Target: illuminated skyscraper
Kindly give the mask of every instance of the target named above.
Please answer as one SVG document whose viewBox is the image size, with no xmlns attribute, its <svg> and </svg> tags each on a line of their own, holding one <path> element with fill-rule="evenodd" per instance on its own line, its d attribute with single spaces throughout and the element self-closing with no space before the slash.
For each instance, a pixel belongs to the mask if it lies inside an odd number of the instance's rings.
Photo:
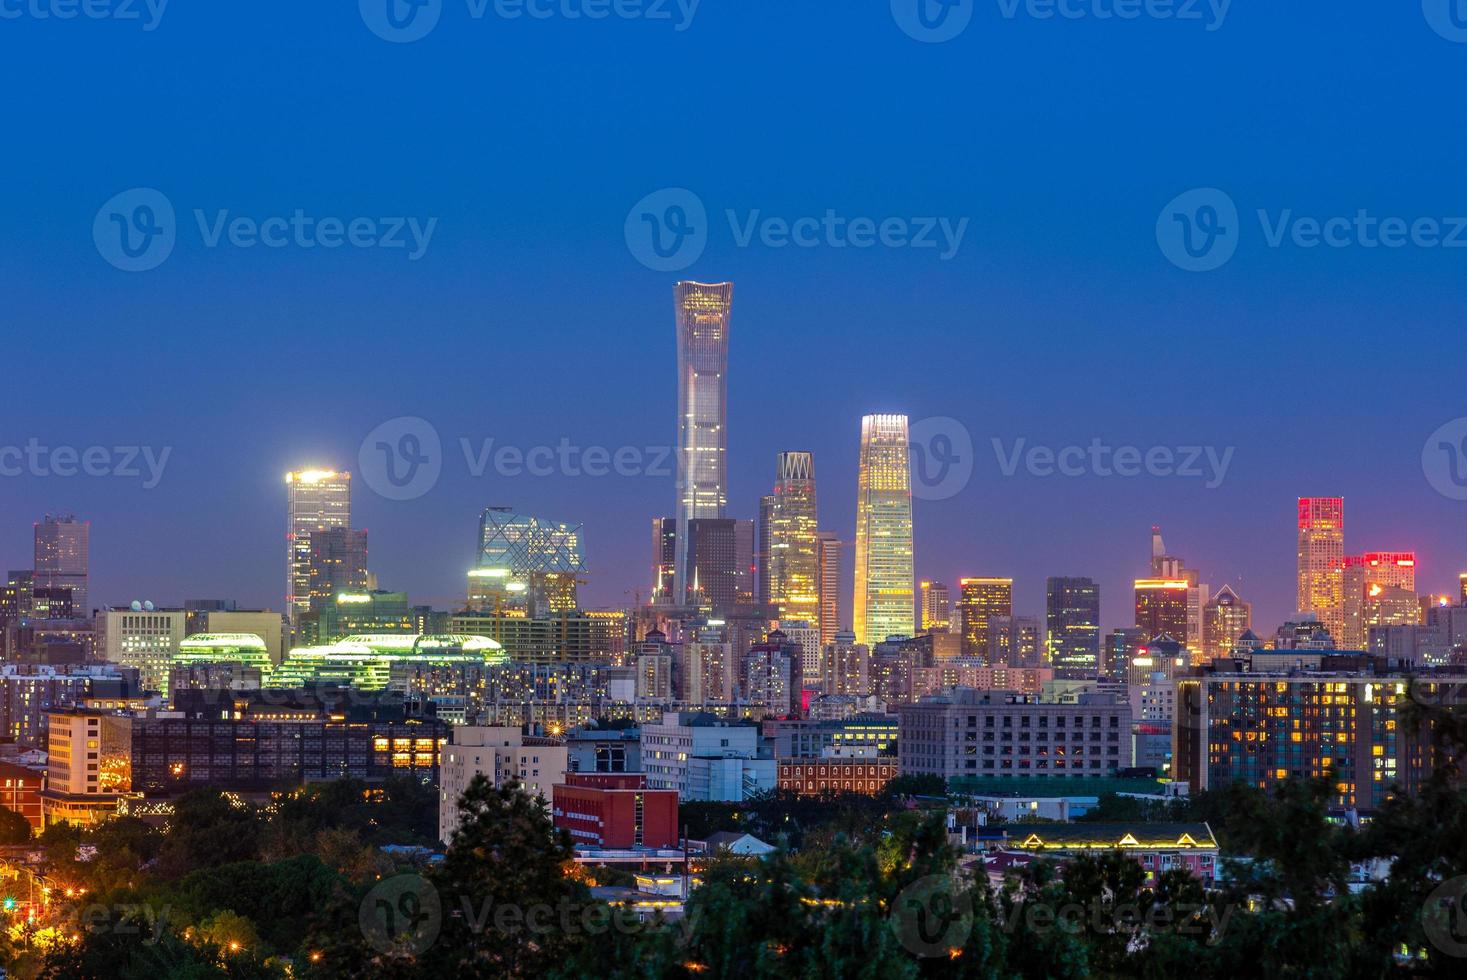
<svg viewBox="0 0 1467 980">
<path fill-rule="evenodd" d="M 315 607 L 327 602 L 334 602 L 342 592 L 365 592 L 368 587 L 367 559 L 368 555 L 368 531 L 343 527 L 334 527 L 309 533 L 307 607 Z"/>
<path fill-rule="evenodd" d="M 1415 555 L 1411 552 L 1374 552 L 1344 557 L 1342 577 L 1342 632 L 1334 637 L 1342 650 L 1368 650 L 1369 626 L 1410 625 L 1419 622 L 1420 618 L 1415 589 Z"/>
<path fill-rule="evenodd" d="M 779 453 L 770 528 L 770 545 L 771 603 L 777 607 L 779 618 L 785 620 L 804 620 L 818 629 L 820 619 L 818 525 L 813 456 L 807 452 Z"/>
<path fill-rule="evenodd" d="M 515 513 L 509 507 L 489 507 L 482 512 L 479 527 L 477 564 L 471 579 L 471 592 L 476 578 L 491 570 L 508 569 L 505 590 L 523 591 L 532 617 L 578 610 L 577 586 L 585 570 L 581 547 L 582 525 L 552 521 Z"/>
<path fill-rule="evenodd" d="M 1189 642 L 1189 630 L 1191 587 L 1186 580 L 1152 579 L 1139 579 L 1134 581 L 1136 625 L 1146 633 L 1148 642 L 1162 635 L 1170 636 L 1185 648 Z"/>
<path fill-rule="evenodd" d="M 1097 676 L 1101 668 L 1100 649 L 1100 605 L 1098 584 L 1089 577 L 1048 577 L 1046 581 L 1046 645 L 1049 663 L 1058 678 L 1088 678 Z"/>
<path fill-rule="evenodd" d="M 1343 574 L 1344 568 L 1343 499 L 1339 497 L 1300 497 L 1298 501 L 1297 600 L 1298 612 L 1314 612 L 1336 643 L 1341 642 L 1344 632 L 1344 602 Z"/>
<path fill-rule="evenodd" d="M 678 386 L 677 519 L 678 536 L 674 574 L 674 595 L 683 597 L 690 582 L 689 545 L 686 533 L 686 522 L 697 519 L 723 519 L 727 498 L 726 466 L 727 382 L 728 343 L 733 283 L 709 284 L 681 281 L 674 286 L 677 339 Z"/>
<path fill-rule="evenodd" d="M 928 581 L 923 581 L 920 586 L 921 610 L 921 629 L 923 633 L 939 632 L 944 633 L 949 631 L 951 624 L 951 607 L 949 591 L 945 584 Z"/>
<path fill-rule="evenodd" d="M 1013 580 L 1009 578 L 962 578 L 960 582 L 960 596 L 959 603 L 963 624 L 963 656 L 987 659 L 989 646 L 989 621 L 995 617 L 1012 617 L 1012 590 Z"/>
<path fill-rule="evenodd" d="M 42 522 L 34 525 L 34 567 L 33 590 L 63 590 L 70 593 L 71 616 L 81 618 L 90 617 L 89 594 L 89 522 L 79 521 L 72 515 L 55 516 L 47 514 Z"/>
<path fill-rule="evenodd" d="M 310 608 L 310 577 L 311 533 L 335 528 L 349 528 L 351 524 L 351 492 L 350 473 L 318 469 L 288 472 L 285 477 L 287 489 L 287 572 L 286 611 L 292 623 Z"/>
<path fill-rule="evenodd" d="M 912 635 L 914 631 L 913 527 L 910 487 L 910 452 L 907 417 L 903 415 L 870 415 L 863 418 L 859 468 L 853 624 L 858 644 L 881 642 L 889 635 Z"/>
<path fill-rule="evenodd" d="M 1225 585 L 1206 604 L 1204 611 L 1203 642 L 1202 646 L 1204 658 L 1209 661 L 1216 658 L 1228 656 L 1237 645 L 1243 634 L 1251 630 L 1251 604 L 1241 599 L 1230 587 Z"/>
<path fill-rule="evenodd" d="M 756 528 L 755 559 L 757 583 L 756 600 L 761 605 L 768 605 L 771 601 L 771 576 L 772 530 L 775 502 L 774 495 L 761 496 Z"/>
<path fill-rule="evenodd" d="M 822 531 L 817 533 L 817 547 L 819 574 L 818 590 L 820 598 L 820 630 L 822 647 L 833 643 L 837 634 L 842 628 L 840 594 L 842 556 L 845 544 L 834 531 Z"/>
</svg>

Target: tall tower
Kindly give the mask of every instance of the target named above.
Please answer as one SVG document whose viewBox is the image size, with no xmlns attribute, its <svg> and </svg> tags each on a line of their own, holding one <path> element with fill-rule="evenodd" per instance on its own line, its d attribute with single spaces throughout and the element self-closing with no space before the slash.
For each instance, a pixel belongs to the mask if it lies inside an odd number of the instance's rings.
<svg viewBox="0 0 1467 980">
<path fill-rule="evenodd" d="M 963 627 L 963 656 L 986 658 L 989 647 L 989 624 L 995 618 L 1013 616 L 1012 592 L 1013 580 L 1009 578 L 961 578 L 959 606 L 962 613 Z"/>
<path fill-rule="evenodd" d="M 1313 612 L 1330 633 L 1335 643 L 1339 644 L 1344 639 L 1344 582 L 1343 498 L 1337 497 L 1300 497 L 1298 501 L 1297 601 L 1299 612 Z"/>
<path fill-rule="evenodd" d="M 1049 577 L 1046 581 L 1046 642 L 1049 662 L 1058 678 L 1085 678 L 1097 676 L 1101 668 L 1100 651 L 1100 601 L 1098 584 L 1089 577 Z"/>
<path fill-rule="evenodd" d="M 854 605 L 854 630 L 858 644 L 881 642 L 889 635 L 912 635 L 914 631 L 913 529 L 910 487 L 910 453 L 907 416 L 901 415 L 870 415 L 863 417 L 858 486 Z"/>
<path fill-rule="evenodd" d="M 1136 579 L 1134 583 L 1136 625 L 1144 630 L 1148 642 L 1165 634 L 1186 648 L 1190 641 L 1190 608 L 1193 587 L 1184 579 Z"/>
<path fill-rule="evenodd" d="M 90 618 L 89 591 L 89 522 L 79 521 L 72 515 L 55 516 L 47 514 L 42 522 L 34 525 L 34 572 L 32 589 L 68 590 L 73 618 Z"/>
<path fill-rule="evenodd" d="M 317 469 L 288 472 L 285 478 L 287 489 L 287 553 L 286 610 L 293 624 L 310 606 L 311 533 L 335 528 L 349 528 L 351 524 L 351 494 L 350 473 Z"/>
<path fill-rule="evenodd" d="M 945 584 L 931 581 L 923 581 L 920 586 L 921 622 L 922 633 L 947 633 L 951 626 L 951 610 L 949 589 Z"/>
<path fill-rule="evenodd" d="M 817 546 L 819 577 L 818 588 L 820 599 L 820 628 L 822 648 L 835 642 L 836 635 L 842 630 L 841 604 L 840 599 L 841 561 L 845 545 L 834 531 L 822 531 L 817 533 Z"/>
<path fill-rule="evenodd" d="M 674 285 L 678 364 L 677 545 L 674 575 L 674 594 L 679 600 L 686 595 L 689 577 L 687 521 L 704 518 L 723 519 L 727 501 L 726 462 L 727 370 L 728 341 L 733 283 L 708 284 L 682 281 Z"/>
<path fill-rule="evenodd" d="M 770 531 L 771 602 L 778 606 L 780 620 L 805 620 L 818 629 L 820 622 L 818 525 L 813 456 L 808 452 L 782 452 L 778 457 Z"/>
</svg>

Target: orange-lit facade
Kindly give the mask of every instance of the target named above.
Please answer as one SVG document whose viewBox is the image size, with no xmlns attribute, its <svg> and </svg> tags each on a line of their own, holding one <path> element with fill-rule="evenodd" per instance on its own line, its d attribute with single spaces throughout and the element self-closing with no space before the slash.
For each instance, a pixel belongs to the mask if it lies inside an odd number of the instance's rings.
<svg viewBox="0 0 1467 980">
<path fill-rule="evenodd" d="M 963 626 L 963 656 L 987 659 L 989 642 L 988 635 L 990 621 L 997 617 L 1011 617 L 1013 608 L 1012 594 L 1013 582 L 1012 578 L 970 577 L 961 579 L 959 605 Z"/>
<path fill-rule="evenodd" d="M 769 529 L 770 602 L 777 607 L 780 620 L 805 620 L 817 629 L 821 626 L 820 565 L 817 508 L 813 455 L 808 452 L 784 452 L 779 454 Z"/>
<path fill-rule="evenodd" d="M 858 482 L 853 629 L 858 643 L 877 644 L 892 635 L 911 636 L 914 632 L 914 581 L 912 509 L 910 487 L 910 447 L 906 415 L 871 415 L 863 417 Z"/>
<path fill-rule="evenodd" d="M 1135 624 L 1145 632 L 1148 642 L 1163 634 L 1169 636 L 1185 648 L 1189 645 L 1189 630 L 1191 586 L 1187 580 L 1157 579 L 1136 579 L 1134 583 L 1135 605 Z"/>
<path fill-rule="evenodd" d="M 1343 497 L 1299 497 L 1297 514 L 1297 606 L 1299 612 L 1313 612 L 1326 627 L 1337 645 L 1341 643 L 1344 632 L 1344 564 Z"/>
<path fill-rule="evenodd" d="M 1343 562 L 1342 583 L 1343 590 L 1342 633 L 1335 637 L 1340 648 L 1348 650 L 1367 650 L 1370 626 L 1409 625 L 1418 622 L 1420 616 L 1415 589 L 1416 558 L 1413 552 L 1369 552 L 1362 555 L 1346 557 Z"/>
<path fill-rule="evenodd" d="M 879 792 L 899 774 L 897 758 L 893 757 L 824 757 L 820 758 L 793 758 L 780 760 L 778 764 L 778 788 L 809 796 L 840 792 L 873 795 Z"/>
</svg>

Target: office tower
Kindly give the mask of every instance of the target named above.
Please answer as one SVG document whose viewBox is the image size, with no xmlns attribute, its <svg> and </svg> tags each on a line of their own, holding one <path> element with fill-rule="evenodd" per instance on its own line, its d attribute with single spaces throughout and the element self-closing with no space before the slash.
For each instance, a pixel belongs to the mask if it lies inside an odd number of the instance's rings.
<svg viewBox="0 0 1467 980">
<path fill-rule="evenodd" d="M 668 604 L 673 602 L 673 584 L 676 549 L 677 522 L 675 518 L 665 518 L 657 517 L 652 519 L 652 556 L 653 588 L 651 600 L 653 604 Z"/>
<path fill-rule="evenodd" d="M 551 521 L 532 516 L 514 513 L 509 507 L 489 507 L 482 512 L 479 524 L 477 570 L 481 574 L 470 579 L 484 578 L 483 570 L 508 569 L 505 592 L 525 594 L 524 603 L 533 617 L 576 611 L 578 607 L 577 587 L 585 570 L 581 547 L 582 525 Z M 482 583 L 480 588 L 494 588 Z"/>
<path fill-rule="evenodd" d="M 368 531 L 342 527 L 334 527 L 310 532 L 307 562 L 307 607 L 312 608 L 324 602 L 332 602 L 340 593 L 365 591 L 367 586 Z"/>
<path fill-rule="evenodd" d="M 856 643 L 854 632 L 841 631 L 836 634 L 834 641 L 822 650 L 822 685 L 826 695 L 861 696 L 867 695 L 871 690 L 869 677 L 870 661 L 868 647 Z"/>
<path fill-rule="evenodd" d="M 1046 578 L 1046 646 L 1049 662 L 1058 679 L 1075 679 L 1095 677 L 1100 669 L 1100 604 L 1098 584 L 1092 578 L 1059 576 Z"/>
<path fill-rule="evenodd" d="M 775 498 L 772 494 L 761 497 L 757 522 L 756 557 L 758 587 L 757 592 L 757 600 L 760 605 L 769 605 L 771 601 L 771 576 L 772 532 L 775 504 Z"/>
<path fill-rule="evenodd" d="M 741 606 L 753 606 L 757 588 L 757 569 L 755 560 L 756 548 L 756 521 L 749 519 L 737 519 L 734 521 L 736 574 L 735 581 L 735 604 Z"/>
<path fill-rule="evenodd" d="M 947 633 L 951 625 L 951 608 L 949 590 L 945 584 L 928 581 L 923 581 L 920 586 L 921 616 L 921 632 L 926 633 Z"/>
<path fill-rule="evenodd" d="M 870 415 L 863 417 L 858 486 L 855 583 L 854 594 L 854 631 L 859 643 L 880 642 L 890 635 L 913 635 L 914 627 L 913 525 L 910 486 L 910 450 L 906 415 Z"/>
<path fill-rule="evenodd" d="M 1003 616 L 1012 616 L 1012 578 L 962 578 L 960 582 L 959 608 L 963 618 L 963 657 L 985 658 L 988 651 L 988 625 L 990 617 Z"/>
<path fill-rule="evenodd" d="M 1243 635 L 1251 630 L 1251 604 L 1241 599 L 1231 587 L 1224 585 L 1207 603 L 1204 611 L 1203 642 L 1202 646 L 1204 658 L 1209 661 L 1217 658 L 1229 656 Z"/>
<path fill-rule="evenodd" d="M 833 643 L 837 634 L 843 627 L 840 602 L 841 564 L 844 544 L 835 532 L 823 531 L 817 533 L 818 581 L 818 592 L 820 599 L 820 627 L 822 647 Z"/>
<path fill-rule="evenodd" d="M 0 626 L 32 616 L 34 599 L 34 570 L 11 570 L 7 575 L 5 583 L 0 589 Z"/>
<path fill-rule="evenodd" d="M 1165 634 L 1186 647 L 1190 639 L 1188 629 L 1192 586 L 1185 580 L 1153 579 L 1139 579 L 1134 582 L 1136 623 L 1147 635 L 1148 642 Z"/>
<path fill-rule="evenodd" d="M 787 642 L 782 633 L 774 631 L 764 643 L 755 644 L 743 658 L 742 668 L 742 692 L 744 699 L 752 703 L 767 706 L 771 714 L 785 716 L 790 715 L 797 701 L 795 693 L 799 685 L 799 665 L 802 655 L 800 648 Z"/>
<path fill-rule="evenodd" d="M 791 648 L 794 663 L 792 681 L 797 686 L 816 687 L 820 683 L 822 671 L 822 648 L 819 629 L 806 621 L 798 620 L 780 620 L 774 633 L 770 634 L 771 639 L 778 638 L 787 648 Z"/>
<path fill-rule="evenodd" d="M 819 572 L 817 503 L 812 454 L 807 452 L 782 452 L 778 457 L 770 526 L 770 602 L 776 607 L 778 618 L 807 621 L 818 628 L 820 599 L 818 589 Z"/>
<path fill-rule="evenodd" d="M 741 587 L 747 580 L 740 568 L 740 555 L 748 550 L 740 545 L 740 527 L 747 535 L 749 522 L 726 518 L 706 518 L 687 521 L 680 530 L 674 517 L 654 520 L 654 546 L 662 549 L 659 564 L 663 571 L 664 589 L 670 581 L 666 573 L 677 559 L 677 553 L 681 551 L 689 569 L 686 592 L 682 594 L 664 592 L 662 600 L 675 606 L 698 607 L 719 616 L 728 614 L 740 603 Z M 687 539 L 685 545 L 679 543 L 679 532 Z"/>
<path fill-rule="evenodd" d="M 1124 682 L 1133 661 L 1147 645 L 1150 639 L 1145 630 L 1139 627 L 1122 627 L 1105 635 L 1103 663 L 1100 668 L 1100 676 L 1108 680 Z"/>
<path fill-rule="evenodd" d="M 351 492 L 350 473 L 318 469 L 288 472 L 285 477 L 287 492 L 287 555 L 286 610 L 293 624 L 310 606 L 310 536 L 312 532 L 351 526 Z"/>
<path fill-rule="evenodd" d="M 156 609 L 152 603 L 133 602 L 129 608 L 105 608 L 99 611 L 96 621 L 98 644 L 107 662 L 138 669 L 140 686 L 149 691 L 163 691 L 166 686 L 170 661 L 176 655 L 185 636 L 186 612 L 181 609 Z"/>
<path fill-rule="evenodd" d="M 1194 662 L 1201 662 L 1204 658 L 1203 646 L 1205 607 L 1211 595 L 1209 586 L 1199 581 L 1199 571 L 1187 568 L 1182 558 L 1167 553 L 1159 526 L 1153 525 L 1151 529 L 1151 578 L 1186 582 L 1189 587 L 1187 600 L 1188 612 L 1185 638 L 1179 634 L 1175 635 L 1187 648 Z"/>
<path fill-rule="evenodd" d="M 686 523 L 696 519 L 722 519 L 726 505 L 727 385 L 728 344 L 733 283 L 708 284 L 682 281 L 674 285 L 678 374 L 677 508 L 678 548 L 674 572 L 674 594 L 680 597 L 688 593 L 691 576 Z"/>
<path fill-rule="evenodd" d="M 1298 502 L 1297 594 L 1298 612 L 1313 613 L 1337 641 L 1344 636 L 1343 589 L 1344 549 L 1343 526 L 1343 499 L 1339 497 L 1299 497 Z"/>
<path fill-rule="evenodd" d="M 1415 555 L 1411 552 L 1369 552 L 1362 555 L 1346 556 L 1343 562 L 1342 579 L 1341 634 L 1336 637 L 1342 650 L 1366 650 L 1369 627 L 1384 625 L 1408 625 L 1421 621 L 1415 590 Z"/>
<path fill-rule="evenodd" d="M 34 525 L 34 587 L 38 589 L 70 591 L 71 616 L 85 617 L 90 615 L 89 592 L 89 522 L 79 521 L 72 515 L 55 516 L 47 514 L 42 522 Z"/>
<path fill-rule="evenodd" d="M 988 665 L 1031 668 L 1041 666 L 1040 641 L 1040 628 L 1037 618 L 1020 616 L 989 616 L 987 623 L 987 648 L 985 660 Z"/>
<path fill-rule="evenodd" d="M 710 639 L 687 642 L 682 649 L 684 662 L 681 674 L 683 682 L 683 697 L 689 704 L 696 705 L 734 701 L 737 676 L 734 651 L 730 643 Z"/>
</svg>

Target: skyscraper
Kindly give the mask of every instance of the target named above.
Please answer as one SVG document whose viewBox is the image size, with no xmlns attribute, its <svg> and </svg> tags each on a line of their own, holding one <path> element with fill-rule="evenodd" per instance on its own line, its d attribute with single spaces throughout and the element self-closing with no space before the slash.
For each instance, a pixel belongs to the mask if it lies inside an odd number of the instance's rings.
<svg viewBox="0 0 1467 980">
<path fill-rule="evenodd" d="M 582 525 L 548 520 L 512 512 L 511 507 L 487 507 L 480 517 L 476 571 L 508 569 L 509 589 L 519 584 L 525 593 L 532 617 L 558 612 L 570 612 L 578 609 L 577 590 L 579 578 L 586 571 L 581 549 Z"/>
<path fill-rule="evenodd" d="M 777 607 L 780 620 L 805 620 L 818 629 L 820 620 L 818 525 L 813 456 L 807 452 L 782 452 L 778 457 L 770 531 L 771 603 Z"/>
<path fill-rule="evenodd" d="M 1299 497 L 1298 502 L 1297 603 L 1299 612 L 1313 612 L 1330 633 L 1336 644 L 1340 643 L 1344 635 L 1343 588 L 1344 548 L 1343 527 L 1343 499 L 1339 497 Z"/>
<path fill-rule="evenodd" d="M 989 621 L 995 617 L 1013 617 L 1012 596 L 1013 579 L 1009 578 L 970 578 L 961 578 L 959 605 L 963 623 L 963 656 L 987 659 L 989 647 Z"/>
<path fill-rule="evenodd" d="M 361 592 L 367 589 L 368 531 L 342 527 L 334 527 L 309 533 L 307 608 L 334 601 L 342 592 Z"/>
<path fill-rule="evenodd" d="M 921 629 L 923 633 L 948 632 L 951 625 L 951 605 L 948 587 L 942 583 L 923 581 L 920 586 L 921 614 Z"/>
<path fill-rule="evenodd" d="M 823 531 L 817 533 L 817 549 L 819 574 L 818 589 L 820 600 L 820 630 L 822 647 L 833 643 L 838 632 L 843 629 L 840 598 L 841 568 L 844 543 L 835 532 Z"/>
<path fill-rule="evenodd" d="M 727 357 L 733 283 L 708 284 L 682 281 L 674 285 L 678 373 L 677 518 L 678 537 L 674 576 L 674 595 L 685 596 L 689 580 L 687 521 L 698 519 L 722 519 L 727 501 L 726 460 L 727 428 Z"/>
<path fill-rule="evenodd" d="M 771 575 L 772 527 L 775 504 L 775 497 L 771 494 L 761 497 L 757 522 L 755 551 L 758 581 L 756 595 L 757 602 L 761 605 L 768 605 L 771 601 Z"/>
<path fill-rule="evenodd" d="M 1136 625 L 1145 631 L 1148 642 L 1162 635 L 1169 636 L 1184 647 L 1189 646 L 1189 627 L 1192 587 L 1186 580 L 1154 579 L 1139 579 L 1134 581 Z"/>
<path fill-rule="evenodd" d="M 914 631 L 914 608 L 913 533 L 910 485 L 910 448 L 906 415 L 870 415 L 863 417 L 858 486 L 854 603 L 854 630 L 858 643 L 882 642 L 888 635 L 912 635 Z"/>
<path fill-rule="evenodd" d="M 1096 676 L 1100 669 L 1100 605 L 1098 584 L 1089 577 L 1048 577 L 1046 581 L 1046 645 L 1050 664 L 1058 678 L 1086 678 Z"/>
<path fill-rule="evenodd" d="M 1346 556 L 1343 562 L 1341 633 L 1333 636 L 1341 650 L 1366 650 L 1370 626 L 1416 624 L 1420 619 L 1415 588 L 1415 554 L 1411 552 L 1370 552 L 1362 555 Z"/>
<path fill-rule="evenodd" d="M 1251 629 L 1251 605 L 1240 598 L 1234 590 L 1225 584 L 1207 604 L 1204 614 L 1203 654 L 1206 661 L 1228 656 L 1238 643 L 1240 637 Z"/>
<path fill-rule="evenodd" d="M 89 593 L 89 522 L 79 521 L 72 515 L 55 516 L 48 514 L 43 521 L 34 525 L 34 566 L 33 589 L 69 591 L 72 615 L 76 617 L 90 616 Z"/>
<path fill-rule="evenodd" d="M 287 490 L 287 575 L 285 609 L 292 623 L 310 607 L 310 569 L 311 533 L 332 528 L 349 528 L 351 524 L 351 492 L 350 473 L 319 469 L 308 469 L 286 473 L 285 479 Z"/>
</svg>

